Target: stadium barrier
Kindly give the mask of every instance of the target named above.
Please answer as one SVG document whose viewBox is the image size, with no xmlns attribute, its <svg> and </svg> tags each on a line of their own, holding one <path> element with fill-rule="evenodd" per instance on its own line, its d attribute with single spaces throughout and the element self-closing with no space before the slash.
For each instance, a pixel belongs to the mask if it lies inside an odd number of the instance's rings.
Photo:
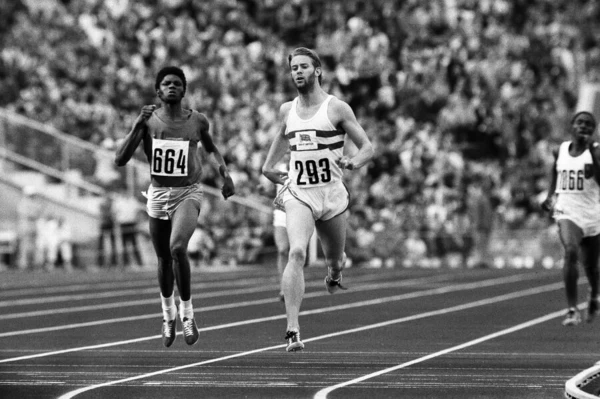
<svg viewBox="0 0 600 399">
<path fill-rule="evenodd" d="M 568 399 L 599 399 L 598 392 L 596 394 L 584 391 L 583 389 L 593 381 L 600 377 L 600 361 L 593 366 L 579 373 L 570 379 L 565 384 L 565 390 L 564 397 Z"/>
<path fill-rule="evenodd" d="M 396 267 L 411 268 L 428 268 L 433 269 L 444 268 L 455 269 L 484 267 L 499 269 L 536 269 L 541 268 L 549 270 L 562 268 L 563 249 L 558 236 L 558 228 L 549 220 L 544 222 L 537 228 L 511 228 L 504 226 L 498 226 L 492 233 L 489 246 L 483 259 L 477 259 L 476 251 L 472 244 L 475 240 L 467 234 L 460 237 L 459 243 L 455 243 L 450 246 L 435 246 L 436 238 L 432 239 L 416 251 L 406 246 L 408 232 L 400 231 L 386 230 L 376 237 L 373 242 L 378 244 L 367 247 L 354 248 L 350 242 L 347 247 L 347 252 L 356 265 L 375 268 L 392 268 Z"/>
</svg>

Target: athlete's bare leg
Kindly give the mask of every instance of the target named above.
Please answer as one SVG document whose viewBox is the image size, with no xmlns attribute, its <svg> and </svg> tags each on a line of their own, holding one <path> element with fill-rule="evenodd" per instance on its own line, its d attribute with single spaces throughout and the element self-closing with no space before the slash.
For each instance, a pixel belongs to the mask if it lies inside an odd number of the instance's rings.
<svg viewBox="0 0 600 399">
<path fill-rule="evenodd" d="M 187 249 L 190 240 L 196 228 L 200 209 L 199 203 L 194 200 L 184 200 L 172 215 L 172 221 L 170 241 L 170 252 L 173 259 L 173 268 L 181 300 L 186 301 L 191 298 L 191 272 Z"/>
<path fill-rule="evenodd" d="M 274 238 L 277 249 L 277 265 L 278 275 L 280 286 L 280 294 L 283 295 L 283 291 L 281 285 L 283 272 L 288 261 L 288 256 L 290 247 L 286 228 L 281 226 L 274 226 Z"/>
<path fill-rule="evenodd" d="M 307 206 L 296 200 L 289 200 L 285 203 L 286 213 L 286 223 L 288 234 L 290 248 L 288 257 L 288 261 L 282 276 L 282 287 L 285 299 L 285 303 L 287 318 L 287 331 L 299 331 L 299 312 L 305 290 L 304 271 L 304 266 L 306 259 L 306 252 L 310 238 L 314 230 L 315 225 L 311 210 Z"/>
<path fill-rule="evenodd" d="M 173 294 L 175 279 L 172 262 L 173 262 L 169 245 L 170 241 L 171 227 L 171 221 L 154 218 L 150 217 L 149 222 L 149 229 L 151 238 L 157 258 L 158 264 L 158 280 L 161 293 L 163 297 L 169 297 Z"/>
<path fill-rule="evenodd" d="M 598 266 L 598 263 L 600 255 L 600 234 L 592 237 L 587 237 L 582 240 L 582 262 L 590 287 L 590 297 L 595 299 L 598 295 L 600 274 Z"/>
<path fill-rule="evenodd" d="M 562 219 L 557 222 L 559 227 L 559 235 L 564 248 L 564 255 L 563 276 L 568 307 L 572 308 L 577 306 L 578 297 L 577 286 L 579 275 L 578 266 L 580 255 L 580 246 L 583 234 L 580 228 L 570 220 Z"/>
<path fill-rule="evenodd" d="M 316 227 L 323 251 L 330 276 L 334 280 L 338 280 L 342 267 L 346 238 L 347 216 L 347 211 L 329 220 L 317 222 Z"/>
</svg>

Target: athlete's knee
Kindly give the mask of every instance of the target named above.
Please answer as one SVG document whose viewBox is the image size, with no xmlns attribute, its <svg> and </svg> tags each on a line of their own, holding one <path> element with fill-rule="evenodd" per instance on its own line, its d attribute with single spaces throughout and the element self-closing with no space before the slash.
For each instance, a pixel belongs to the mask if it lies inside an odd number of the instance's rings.
<svg viewBox="0 0 600 399">
<path fill-rule="evenodd" d="M 177 259 L 187 256 L 187 245 L 184 243 L 180 241 L 176 241 L 171 244 L 170 249 L 171 254 L 172 258 Z"/>
<path fill-rule="evenodd" d="M 288 256 L 288 255 L 290 251 L 289 245 L 284 245 L 277 248 L 277 252 L 279 256 Z"/>
<path fill-rule="evenodd" d="M 304 264 L 306 260 L 306 251 L 304 248 L 298 247 L 294 247 L 296 248 L 290 248 L 289 253 L 289 260 L 294 263 L 304 265 Z"/>
<path fill-rule="evenodd" d="M 167 268 L 172 266 L 172 257 L 168 256 L 169 257 L 159 256 L 157 258 L 159 268 Z"/>
<path fill-rule="evenodd" d="M 565 261 L 568 263 L 577 261 L 579 256 L 579 249 L 577 245 L 573 244 L 566 244 L 564 250 L 565 257 Z"/>
</svg>

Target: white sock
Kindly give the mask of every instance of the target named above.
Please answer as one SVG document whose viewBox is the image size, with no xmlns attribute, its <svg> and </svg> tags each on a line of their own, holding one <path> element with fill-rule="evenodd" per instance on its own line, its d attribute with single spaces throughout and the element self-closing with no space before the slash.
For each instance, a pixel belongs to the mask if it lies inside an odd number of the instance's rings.
<svg viewBox="0 0 600 399">
<path fill-rule="evenodd" d="M 161 301 L 163 314 L 163 318 L 168 321 L 175 319 L 177 315 L 177 309 L 173 293 L 170 297 L 164 297 L 161 293 Z"/>
<path fill-rule="evenodd" d="M 193 319 L 194 317 L 194 312 L 192 304 L 192 300 L 191 297 L 188 301 L 184 301 L 180 299 L 180 309 L 179 307 L 180 317 L 182 321 L 184 318 Z"/>
</svg>

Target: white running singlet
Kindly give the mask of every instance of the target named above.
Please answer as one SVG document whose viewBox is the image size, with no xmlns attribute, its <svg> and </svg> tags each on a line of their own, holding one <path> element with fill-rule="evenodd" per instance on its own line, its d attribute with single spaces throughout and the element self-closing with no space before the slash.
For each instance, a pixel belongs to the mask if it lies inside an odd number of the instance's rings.
<svg viewBox="0 0 600 399">
<path fill-rule="evenodd" d="M 594 177 L 592 155 L 588 149 L 575 158 L 569 154 L 570 140 L 560 144 L 556 165 L 557 180 L 555 193 L 559 194 L 554 209 L 553 217 L 557 220 L 569 219 L 583 229 L 585 236 L 594 235 L 600 233 L 600 187 Z"/>
<path fill-rule="evenodd" d="M 332 124 L 327 115 L 328 105 L 333 96 L 329 94 L 314 116 L 306 120 L 299 117 L 296 111 L 298 100 L 297 96 L 293 101 L 286 123 L 286 136 L 289 140 L 290 146 L 290 154 L 289 173 L 290 183 L 300 188 L 316 187 L 323 186 L 329 183 L 341 181 L 343 171 L 335 162 L 343 156 L 345 132 L 337 130 Z"/>
</svg>

